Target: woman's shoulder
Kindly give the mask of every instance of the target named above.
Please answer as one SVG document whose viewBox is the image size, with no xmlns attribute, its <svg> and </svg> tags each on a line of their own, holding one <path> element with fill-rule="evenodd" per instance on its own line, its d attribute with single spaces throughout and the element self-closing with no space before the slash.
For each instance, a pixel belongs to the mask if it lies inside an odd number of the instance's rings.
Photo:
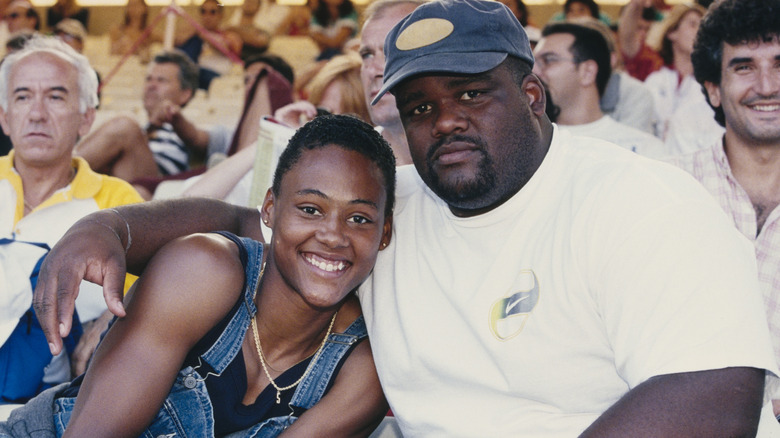
<svg viewBox="0 0 780 438">
<path fill-rule="evenodd" d="M 334 323 L 333 332 L 338 333 L 343 333 L 350 327 L 358 317 L 362 316 L 362 311 L 360 307 L 359 301 L 355 295 L 351 293 L 345 300 L 339 309 L 337 318 Z"/>
<path fill-rule="evenodd" d="M 185 278 L 189 281 L 196 279 L 204 284 L 214 285 L 226 290 L 240 290 L 243 283 L 243 275 L 244 271 L 241 259 L 241 253 L 236 241 L 222 234 L 210 233 L 198 233 L 178 238 L 164 247 L 155 258 L 162 257 L 161 263 L 167 266 L 171 275 L 175 275 L 180 278 Z M 206 288 L 199 288 L 192 293 L 195 293 Z"/>
</svg>

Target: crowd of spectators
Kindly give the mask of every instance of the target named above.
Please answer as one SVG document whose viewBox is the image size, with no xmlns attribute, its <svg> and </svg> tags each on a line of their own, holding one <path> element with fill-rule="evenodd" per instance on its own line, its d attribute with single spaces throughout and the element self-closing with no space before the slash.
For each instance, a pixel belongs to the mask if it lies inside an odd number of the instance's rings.
<svg viewBox="0 0 780 438">
<path fill-rule="evenodd" d="M 143 89 L 135 92 L 145 112 L 138 116 L 112 114 L 93 126 L 94 114 L 101 111 L 98 100 L 72 113 L 88 118 L 62 143 L 68 159 L 61 157 L 48 166 L 56 170 L 53 184 L 35 180 L 46 188 L 29 204 L 28 176 L 47 172 L 22 151 L 23 131 L 9 133 L 5 102 L 0 113 L 3 130 L 0 137 L 0 181 L 21 178 L 11 191 L 14 213 L 0 238 L 17 240 L 25 222 L 44 227 L 36 215 L 52 222 L 63 201 L 51 201 L 81 183 L 82 175 L 106 175 L 113 185 L 121 180 L 122 200 L 98 203 L 91 210 L 163 197 L 158 187 L 178 180 L 180 186 L 172 196 L 217 198 L 245 205 L 262 201 L 253 190 L 253 168 L 266 158 L 268 168 L 279 156 L 258 157 L 259 144 L 278 135 L 288 135 L 321 114 L 348 114 L 374 126 L 393 149 L 398 166 L 412 163 L 401 122 L 393 95 L 380 93 L 384 76 L 384 36 L 410 9 L 386 18 L 367 5 L 358 5 L 349 0 L 311 0 L 300 6 L 281 5 L 274 0 L 245 0 L 230 13 L 220 0 L 202 0 L 189 18 L 179 19 L 173 48 L 163 49 L 165 19 L 150 28 L 153 20 L 145 0 L 128 0 L 122 19 L 106 35 L 110 43 L 105 56 L 136 58 L 146 69 Z M 731 131 L 742 121 L 737 114 L 723 114 L 724 107 L 738 103 L 725 92 L 735 74 L 710 79 L 700 70 L 706 67 L 699 35 L 712 0 L 670 5 L 663 0 L 627 0 L 613 16 L 604 11 L 595 0 L 566 0 L 548 22 L 541 22 L 522 0 L 500 0 L 524 27 L 534 59 L 533 75 L 539 79 L 556 135 L 599 138 L 655 161 L 673 162 L 693 174 L 713 192 L 726 190 L 700 174 L 711 153 L 727 164 L 735 152 L 723 149 L 724 138 L 749 150 L 750 139 L 764 140 L 757 134 L 739 136 Z M 0 37 L 8 56 L 41 37 L 55 39 L 74 49 L 67 56 L 81 61 L 95 16 L 75 0 L 59 0 L 44 11 L 26 0 L 0 0 Z M 733 213 L 739 229 L 760 248 L 759 259 L 776 261 L 780 250 L 766 243 L 779 225 L 780 189 L 763 185 L 741 173 L 741 184 L 749 188 L 730 195 L 748 206 L 739 213 L 751 217 L 744 226 Z M 243 76 L 243 101 L 232 104 L 241 110 L 228 127 L 207 117 L 189 118 L 184 108 L 197 96 L 220 99 L 212 86 L 216 78 L 235 77 L 238 69 Z M 107 308 L 98 306 L 87 315 L 89 344 L 72 357 L 73 373 L 82 372 L 100 333 L 109 319 Z M 752 105 L 767 113 L 780 104 L 780 78 L 764 72 L 763 89 Z M 780 301 L 777 268 L 760 265 L 765 303 L 772 310 Z M 287 37 L 307 41 L 314 49 L 302 63 L 299 54 L 271 48 Z M 92 211 L 76 211 L 52 228 L 59 231 L 37 240 L 50 247 L 79 218 Z M 49 371 L 37 391 L 78 376 L 63 372 L 62 353 L 55 382 Z M 778 45 L 779 27 L 757 37 L 761 44 Z M 771 312 L 767 311 L 776 350 L 780 336 Z M 42 57 L 41 68 L 60 68 L 61 60 Z M 36 394 L 28 393 L 2 402 L 23 402 Z M 768 163 L 778 154 L 775 149 L 762 155 Z M 720 194 L 724 209 L 737 208 L 728 201 Z M 774 179 L 775 173 L 760 167 L 763 176 Z M 738 48 L 744 40 L 723 43 Z M 98 82 L 108 72 L 97 71 Z"/>
</svg>

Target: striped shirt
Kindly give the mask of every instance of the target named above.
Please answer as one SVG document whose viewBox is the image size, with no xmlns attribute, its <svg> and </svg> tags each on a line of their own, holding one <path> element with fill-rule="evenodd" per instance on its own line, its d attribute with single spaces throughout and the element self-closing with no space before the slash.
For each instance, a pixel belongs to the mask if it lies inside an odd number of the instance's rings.
<svg viewBox="0 0 780 438">
<path fill-rule="evenodd" d="M 189 153 L 184 143 L 176 134 L 173 129 L 172 125 L 166 123 L 159 127 L 147 127 L 149 147 L 153 154 L 158 168 L 163 175 L 174 175 L 189 169 Z"/>
<path fill-rule="evenodd" d="M 758 232 L 756 213 L 746 191 L 741 186 L 732 173 L 722 142 L 718 142 L 713 147 L 702 149 L 692 154 L 676 157 L 671 162 L 692 174 L 717 200 L 721 206 L 732 219 L 740 232 L 754 244 L 763 296 L 776 359 L 780 364 L 780 207 L 776 207 L 769 215 L 759 234 Z"/>
</svg>

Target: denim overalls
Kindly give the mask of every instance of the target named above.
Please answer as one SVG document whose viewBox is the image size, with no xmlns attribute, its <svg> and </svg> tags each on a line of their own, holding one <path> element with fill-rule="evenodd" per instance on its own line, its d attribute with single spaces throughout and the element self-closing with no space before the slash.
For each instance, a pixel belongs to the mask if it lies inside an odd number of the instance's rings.
<svg viewBox="0 0 780 438">
<path fill-rule="evenodd" d="M 150 426 L 141 436 L 145 438 L 170 437 L 184 437 L 201 438 L 214 436 L 214 422 L 211 403 L 205 382 L 209 374 L 203 377 L 198 372 L 199 365 L 195 367 L 188 366 L 180 371 L 166 400 Z M 298 417 L 293 415 L 293 406 L 298 413 L 310 408 L 320 400 L 334 376 L 334 372 L 341 359 L 354 343 L 367 336 L 363 316 L 359 316 L 344 333 L 332 333 L 317 358 L 310 363 L 306 377 L 297 387 L 290 403 L 291 415 L 271 418 L 246 430 L 230 434 L 230 438 L 247 437 L 275 437 L 292 424 Z M 208 363 L 217 373 L 222 373 L 240 350 L 251 319 L 257 311 L 253 299 L 262 263 L 262 244 L 250 239 L 237 237 L 227 233 L 221 233 L 246 249 L 247 259 L 245 270 L 246 279 L 242 305 L 230 321 L 218 339 L 198 360 Z M 54 419 L 58 435 L 62 436 L 75 404 L 75 397 L 55 399 Z"/>
</svg>

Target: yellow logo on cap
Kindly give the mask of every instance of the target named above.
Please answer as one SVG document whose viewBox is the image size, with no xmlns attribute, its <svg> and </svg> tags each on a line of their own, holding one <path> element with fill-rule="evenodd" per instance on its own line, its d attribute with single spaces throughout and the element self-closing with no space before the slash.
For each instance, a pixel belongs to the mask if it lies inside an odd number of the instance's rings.
<svg viewBox="0 0 780 438">
<path fill-rule="evenodd" d="M 442 40 L 452 33 L 454 29 L 454 25 L 449 21 L 441 18 L 431 18 L 421 20 L 410 25 L 399 35 L 396 41 L 396 47 L 400 50 L 412 50 L 427 46 Z"/>
</svg>

